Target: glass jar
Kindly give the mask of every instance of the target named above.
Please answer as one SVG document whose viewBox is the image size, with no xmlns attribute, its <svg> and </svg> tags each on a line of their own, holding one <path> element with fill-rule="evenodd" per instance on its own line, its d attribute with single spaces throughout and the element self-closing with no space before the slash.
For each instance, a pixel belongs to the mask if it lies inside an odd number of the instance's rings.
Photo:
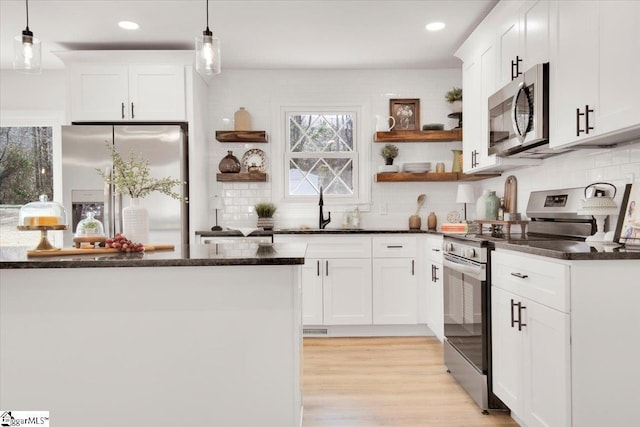
<svg viewBox="0 0 640 427">
<path fill-rule="evenodd" d="M 99 220 L 95 218 L 95 213 L 92 211 L 88 211 L 86 218 L 80 221 L 77 226 L 75 236 L 78 237 L 97 237 L 104 236 L 104 228 L 103 224 Z"/>
<path fill-rule="evenodd" d="M 485 214 L 487 220 L 498 220 L 498 213 L 500 206 L 500 199 L 496 195 L 496 191 L 489 191 L 487 196 L 485 200 Z"/>
<path fill-rule="evenodd" d="M 46 226 L 58 227 L 67 225 L 67 216 L 64 207 L 59 203 L 52 201 L 48 201 L 47 195 L 39 195 L 39 201 L 28 203 L 21 207 L 19 214 L 19 226 L 33 227 Z"/>
</svg>

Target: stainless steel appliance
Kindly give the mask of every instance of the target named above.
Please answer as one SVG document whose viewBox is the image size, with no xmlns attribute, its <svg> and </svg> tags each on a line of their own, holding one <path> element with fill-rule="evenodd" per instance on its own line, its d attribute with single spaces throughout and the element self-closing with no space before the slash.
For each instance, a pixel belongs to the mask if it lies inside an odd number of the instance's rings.
<svg viewBox="0 0 640 427">
<path fill-rule="evenodd" d="M 492 392 L 491 374 L 490 293 L 490 258 L 491 246 L 487 240 L 445 235 L 444 239 L 443 270 L 444 302 L 444 350 L 445 364 L 449 371 L 484 411 L 493 410 L 503 410 L 507 408 Z"/>
<path fill-rule="evenodd" d="M 149 161 L 152 176 L 157 177 L 171 176 L 186 181 L 188 176 L 186 125 L 176 124 L 98 124 L 78 124 L 62 127 L 62 161 L 63 205 L 72 216 L 71 221 L 72 227 L 65 231 L 64 242 L 67 247 L 71 244 L 77 223 L 91 210 L 104 225 L 106 234 L 110 236 L 122 231 L 121 209 L 130 204 L 130 197 L 126 195 L 116 195 L 111 186 L 106 186 L 102 177 L 97 173 L 97 169 L 103 170 L 111 170 L 112 164 L 109 146 L 113 145 L 126 160 L 132 152 Z M 141 200 L 140 204 L 149 210 L 149 233 L 150 243 L 161 243 L 180 245 L 188 243 L 188 204 L 179 201 L 159 193 L 152 193 Z M 188 196 L 188 185 L 174 189 L 182 192 L 184 196 Z"/>
<path fill-rule="evenodd" d="M 544 63 L 535 66 L 516 77 L 509 83 L 494 94 L 488 98 L 488 108 L 489 154 L 496 154 L 500 156 L 538 158 L 543 158 L 563 152 L 549 149 L 548 144 L 549 131 L 548 127 L 549 89 L 549 63 Z"/>
<path fill-rule="evenodd" d="M 526 211 L 529 220 L 528 233 L 524 236 L 512 231 L 510 239 L 498 230 L 480 235 L 444 235 L 444 306 L 445 364 L 455 378 L 484 410 L 504 409 L 504 404 L 492 393 L 491 323 L 491 255 L 496 241 L 507 240 L 512 243 L 543 249 L 548 249 L 566 252 L 590 252 L 589 244 L 584 243 L 586 237 L 592 234 L 596 226 L 594 218 L 589 215 L 578 215 L 584 196 L 584 187 L 531 192 Z"/>
</svg>

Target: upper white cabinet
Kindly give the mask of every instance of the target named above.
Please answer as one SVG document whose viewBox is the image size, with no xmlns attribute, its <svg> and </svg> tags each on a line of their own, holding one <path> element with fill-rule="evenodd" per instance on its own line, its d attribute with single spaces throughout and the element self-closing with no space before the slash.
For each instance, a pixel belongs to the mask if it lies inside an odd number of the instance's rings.
<svg viewBox="0 0 640 427">
<path fill-rule="evenodd" d="M 488 123 L 488 99 L 502 84 L 502 80 L 511 81 L 511 61 L 523 57 L 521 45 L 525 37 L 521 37 L 520 10 L 524 10 L 525 5 L 532 7 L 529 2 L 501 2 L 480 25 L 455 54 L 463 61 L 463 106 L 464 120 L 463 143 L 463 170 L 467 174 L 489 172 L 504 171 L 518 167 L 536 165 L 541 163 L 540 159 L 517 158 L 504 158 L 488 154 L 489 140 Z M 520 71 L 524 71 L 522 63 L 520 63 Z"/>
<path fill-rule="evenodd" d="M 502 87 L 536 64 L 549 61 L 550 25 L 550 3 L 546 0 L 528 0 L 523 3 L 519 9 L 506 16 L 504 24 L 499 27 L 497 38 L 498 63 L 496 72 L 497 78 L 497 88 Z"/>
<path fill-rule="evenodd" d="M 104 65 L 96 66 L 83 64 L 69 66 L 70 115 L 72 121 L 153 121 L 170 120 L 181 121 L 186 119 L 185 79 L 184 65 Z"/>
<path fill-rule="evenodd" d="M 640 6 L 640 1 L 557 1 L 552 5 L 555 18 L 552 34 L 550 84 L 550 147 L 559 148 L 579 144 L 605 145 L 640 137 L 640 66 Z"/>
</svg>

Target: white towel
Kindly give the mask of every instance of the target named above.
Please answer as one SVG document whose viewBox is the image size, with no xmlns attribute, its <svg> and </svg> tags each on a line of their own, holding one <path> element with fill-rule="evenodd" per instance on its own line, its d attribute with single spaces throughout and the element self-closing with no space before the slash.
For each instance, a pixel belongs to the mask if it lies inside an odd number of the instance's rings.
<svg viewBox="0 0 640 427">
<path fill-rule="evenodd" d="M 231 230 L 237 230 L 241 232 L 245 237 L 249 235 L 254 231 L 262 230 L 259 228 L 245 228 L 241 227 L 239 228 L 228 228 Z"/>
</svg>

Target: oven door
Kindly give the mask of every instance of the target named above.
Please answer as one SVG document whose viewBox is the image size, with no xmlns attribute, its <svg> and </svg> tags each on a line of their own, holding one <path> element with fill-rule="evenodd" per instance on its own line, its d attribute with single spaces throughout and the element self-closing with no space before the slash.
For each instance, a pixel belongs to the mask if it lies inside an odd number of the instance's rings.
<svg viewBox="0 0 640 427">
<path fill-rule="evenodd" d="M 486 264 L 476 262 L 451 254 L 445 253 L 443 262 L 444 310 L 444 335 L 451 346 L 456 350 L 481 373 L 487 374 L 489 363 L 488 359 L 489 349 L 488 313 L 489 308 Z"/>
</svg>

